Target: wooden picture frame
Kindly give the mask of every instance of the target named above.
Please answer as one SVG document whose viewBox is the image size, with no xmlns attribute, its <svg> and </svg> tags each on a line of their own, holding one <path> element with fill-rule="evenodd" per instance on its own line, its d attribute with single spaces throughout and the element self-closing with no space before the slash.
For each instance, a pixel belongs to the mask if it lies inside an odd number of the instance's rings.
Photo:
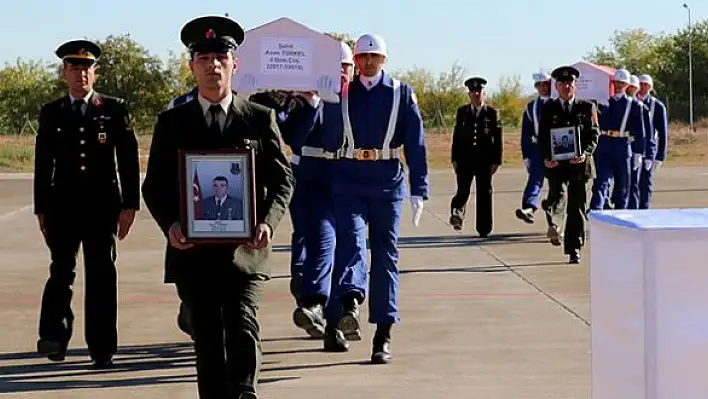
<svg viewBox="0 0 708 399">
<path fill-rule="evenodd" d="M 222 150 L 187 151 L 181 149 L 179 154 L 180 174 L 180 200 L 181 224 L 187 242 L 197 244 L 241 244 L 253 240 L 256 222 L 255 156 L 253 149 L 226 149 Z"/>
<path fill-rule="evenodd" d="M 580 156 L 580 137 L 578 129 L 574 126 L 568 126 L 566 127 L 559 127 L 550 129 L 550 143 L 551 159 L 557 161 L 566 161 Z"/>
</svg>

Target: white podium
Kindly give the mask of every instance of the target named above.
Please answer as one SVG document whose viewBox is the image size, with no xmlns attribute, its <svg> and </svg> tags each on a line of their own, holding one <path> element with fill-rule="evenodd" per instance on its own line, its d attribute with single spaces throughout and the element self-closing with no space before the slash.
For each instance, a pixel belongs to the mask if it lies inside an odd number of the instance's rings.
<svg viewBox="0 0 708 399">
<path fill-rule="evenodd" d="M 622 210 L 590 213 L 590 291 L 592 399 L 707 399 L 708 393 L 708 209 L 658 209 L 654 210 Z"/>
</svg>

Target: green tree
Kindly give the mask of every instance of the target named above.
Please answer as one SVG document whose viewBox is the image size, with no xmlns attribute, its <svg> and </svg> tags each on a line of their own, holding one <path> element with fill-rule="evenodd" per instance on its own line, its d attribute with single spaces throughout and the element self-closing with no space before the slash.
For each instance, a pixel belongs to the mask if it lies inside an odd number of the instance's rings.
<svg viewBox="0 0 708 399">
<path fill-rule="evenodd" d="M 27 122 L 36 123 L 42 104 L 59 97 L 62 88 L 54 70 L 48 65 L 39 61 L 22 61 L 18 59 L 14 65 L 6 65 L 0 72 L 0 131 L 6 134 L 13 134 L 28 133 L 33 130 L 22 130 L 27 127 Z"/>
<path fill-rule="evenodd" d="M 524 110 L 530 98 L 524 94 L 524 87 L 519 76 L 514 76 L 510 77 L 501 77 L 499 85 L 499 90 L 489 96 L 489 103 L 498 109 L 500 122 L 504 126 L 515 127 L 519 127 L 521 124 Z"/>
<path fill-rule="evenodd" d="M 132 39 L 127 35 L 121 36 L 109 36 L 103 41 L 98 42 L 104 52 L 99 62 L 99 77 L 96 84 L 96 90 L 125 99 L 133 116 L 137 131 L 149 131 L 153 126 L 157 113 L 161 110 L 177 95 L 181 94 L 174 84 L 180 79 L 176 75 L 177 71 L 166 67 L 159 58 L 150 54 L 147 50 Z"/>
</svg>

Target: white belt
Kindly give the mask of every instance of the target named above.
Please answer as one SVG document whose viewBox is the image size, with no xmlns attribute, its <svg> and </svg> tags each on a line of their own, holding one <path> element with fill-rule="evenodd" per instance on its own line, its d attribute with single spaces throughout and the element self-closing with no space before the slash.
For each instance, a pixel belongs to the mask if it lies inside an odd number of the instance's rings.
<svg viewBox="0 0 708 399">
<path fill-rule="evenodd" d="M 302 156 L 306 157 L 310 157 L 328 159 L 335 159 L 339 158 L 337 152 L 327 151 L 321 148 L 308 146 L 303 146 L 301 150 Z"/>
<path fill-rule="evenodd" d="M 298 165 L 300 160 L 300 156 L 293 154 L 291 157 L 291 164 Z"/>
</svg>

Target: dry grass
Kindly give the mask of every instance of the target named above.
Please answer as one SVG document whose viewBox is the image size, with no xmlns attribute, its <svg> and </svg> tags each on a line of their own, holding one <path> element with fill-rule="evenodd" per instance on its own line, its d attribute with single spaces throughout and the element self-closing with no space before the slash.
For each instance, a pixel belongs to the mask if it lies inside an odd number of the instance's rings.
<svg viewBox="0 0 708 399">
<path fill-rule="evenodd" d="M 691 132 L 687 125 L 673 124 L 669 127 L 669 153 L 667 159 L 666 166 L 689 166 L 708 165 L 708 119 L 699 121 L 696 132 Z M 33 152 L 34 136 L 0 136 L 0 172 L 31 172 L 33 168 L 34 156 Z M 437 131 L 429 130 L 426 135 L 426 143 L 428 151 L 429 167 L 434 168 L 445 168 L 449 166 L 451 138 L 449 131 Z M 513 167 L 522 165 L 520 146 L 520 133 L 516 131 L 510 131 L 504 134 L 504 165 Z M 139 137 L 142 170 L 146 167 L 151 137 L 146 134 Z"/>
</svg>

